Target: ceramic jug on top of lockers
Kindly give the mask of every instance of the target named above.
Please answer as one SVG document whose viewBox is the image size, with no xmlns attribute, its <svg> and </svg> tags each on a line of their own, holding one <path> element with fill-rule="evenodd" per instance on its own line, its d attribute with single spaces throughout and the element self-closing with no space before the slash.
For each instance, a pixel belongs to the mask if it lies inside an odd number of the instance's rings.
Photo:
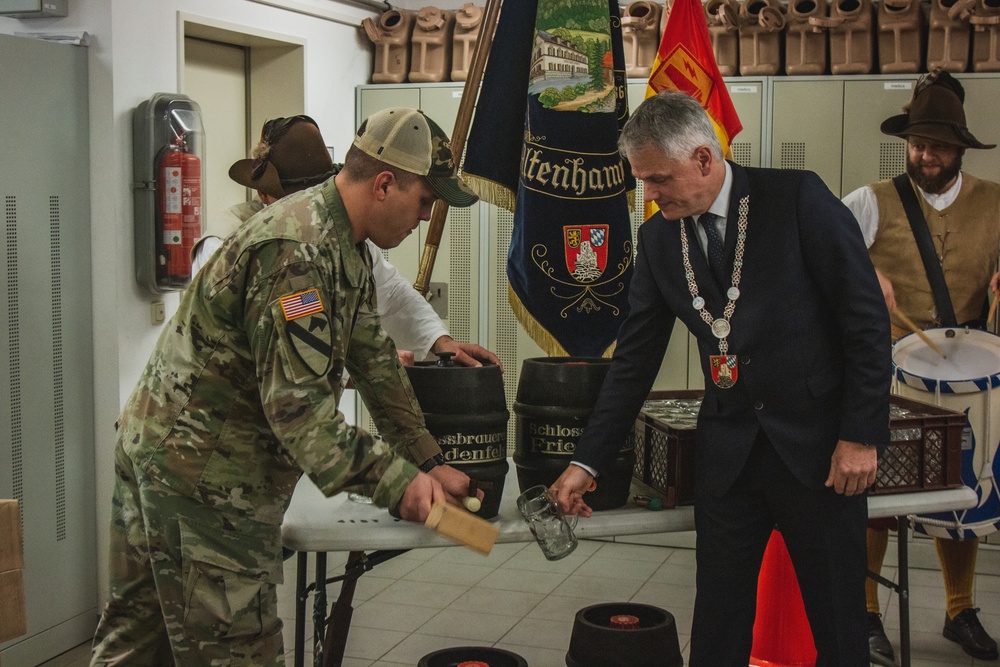
<svg viewBox="0 0 1000 667">
<path fill-rule="evenodd" d="M 867 74 L 873 71 L 875 52 L 875 15 L 874 8 L 870 0 L 832 0 L 830 6 L 830 14 L 825 24 L 829 29 L 829 52 L 830 70 L 832 74 Z"/>
<path fill-rule="evenodd" d="M 927 72 L 937 68 L 954 73 L 964 72 L 968 69 L 971 37 L 970 17 L 976 0 L 931 0 L 930 4 L 926 62 Z"/>
<path fill-rule="evenodd" d="M 456 18 L 453 36 L 451 81 L 463 81 L 467 79 L 480 34 L 483 20 L 483 8 L 467 3 L 456 11 Z"/>
<path fill-rule="evenodd" d="M 450 75 L 452 67 L 452 43 L 455 21 L 454 13 L 431 6 L 427 6 L 418 10 L 411 40 L 411 63 L 408 81 L 416 83 L 445 81 Z"/>
<path fill-rule="evenodd" d="M 735 76 L 739 74 L 739 28 L 738 19 L 740 7 L 737 0 L 708 0 L 704 5 L 706 20 L 715 58 L 720 72 L 722 76 Z"/>
<path fill-rule="evenodd" d="M 628 4 L 622 14 L 621 27 L 627 78 L 648 78 L 659 47 L 659 23 L 661 8 L 658 3 L 645 0 L 638 0 Z"/>
<path fill-rule="evenodd" d="M 1000 44 L 1000 0 L 977 0 L 973 13 L 969 20 L 973 28 L 972 41 L 972 70 L 976 72 L 995 72 L 1000 71 L 1000 53 L 997 48 Z"/>
<path fill-rule="evenodd" d="M 786 19 L 783 6 L 779 0 L 743 0 L 739 14 L 739 51 L 740 73 L 745 76 L 752 75 L 771 75 L 778 74 L 782 65 L 782 51 L 784 43 L 782 32 L 785 27 Z"/>
<path fill-rule="evenodd" d="M 368 37 L 375 46 L 375 59 L 372 79 L 373 83 L 400 83 L 406 80 L 410 66 L 410 40 L 415 18 L 414 12 L 407 10 L 390 10 L 383 13 L 377 21 L 366 17 L 361 23 Z"/>
<path fill-rule="evenodd" d="M 924 61 L 923 49 L 925 42 L 924 36 L 925 26 L 923 11 L 920 0 L 881 0 L 877 13 L 879 67 L 881 72 L 886 74 L 909 73 L 916 73 L 920 71 Z"/>
<path fill-rule="evenodd" d="M 789 0 L 786 17 L 785 44 L 785 72 L 789 75 L 820 75 L 826 73 L 827 63 L 828 38 L 825 28 L 821 26 L 821 21 L 811 21 L 811 19 L 826 19 L 828 10 L 827 0 Z"/>
</svg>

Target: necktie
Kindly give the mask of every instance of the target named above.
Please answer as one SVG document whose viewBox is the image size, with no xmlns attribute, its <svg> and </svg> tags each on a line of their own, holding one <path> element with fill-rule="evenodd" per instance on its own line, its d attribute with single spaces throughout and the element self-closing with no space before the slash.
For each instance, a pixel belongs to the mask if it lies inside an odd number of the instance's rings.
<svg viewBox="0 0 1000 667">
<path fill-rule="evenodd" d="M 710 212 L 706 212 L 700 216 L 698 221 L 705 230 L 707 237 L 707 254 L 711 270 L 719 286 L 725 288 L 727 285 L 727 279 L 725 275 L 725 263 L 724 258 L 723 243 L 716 226 L 718 216 Z"/>
</svg>

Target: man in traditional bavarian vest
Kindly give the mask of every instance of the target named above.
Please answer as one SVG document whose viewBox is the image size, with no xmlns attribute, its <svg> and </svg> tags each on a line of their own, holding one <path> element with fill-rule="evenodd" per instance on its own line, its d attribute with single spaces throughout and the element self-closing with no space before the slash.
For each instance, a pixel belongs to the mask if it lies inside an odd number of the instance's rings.
<svg viewBox="0 0 1000 667">
<path fill-rule="evenodd" d="M 906 178 L 891 180 L 877 182 L 852 192 L 843 200 L 859 221 L 890 312 L 894 340 L 910 332 L 903 315 L 922 329 L 939 326 L 981 326 L 988 286 L 1000 254 L 1000 186 L 961 171 L 963 153 L 969 148 L 990 149 L 969 132 L 963 107 L 965 89 L 949 73 L 936 70 L 919 79 L 905 113 L 885 119 L 880 128 L 884 134 L 906 138 Z M 960 531 L 945 531 L 954 540 L 935 535 L 935 543 L 942 569 L 947 599 L 943 636 L 961 645 L 965 652 L 979 659 L 998 659 L 997 645 L 981 625 L 971 597 L 979 537 Z M 931 280 L 925 268 L 914 229 L 927 237 L 919 227 L 913 228 L 902 201 L 907 185 L 920 196 L 912 198 L 926 222 L 915 221 L 926 226 L 954 313 L 949 313 L 936 302 Z M 870 578 L 867 583 L 870 648 L 890 658 L 894 655 L 879 616 L 878 584 Z M 869 570 L 880 572 L 887 544 L 888 523 L 871 521 L 867 533 Z"/>
</svg>

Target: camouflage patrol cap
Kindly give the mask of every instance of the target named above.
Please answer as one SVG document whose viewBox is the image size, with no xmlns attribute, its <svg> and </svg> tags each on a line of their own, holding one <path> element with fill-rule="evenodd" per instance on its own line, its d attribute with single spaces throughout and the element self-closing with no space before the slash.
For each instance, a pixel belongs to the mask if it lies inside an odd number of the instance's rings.
<svg viewBox="0 0 1000 667">
<path fill-rule="evenodd" d="M 362 124 L 353 143 L 361 151 L 387 164 L 421 176 L 433 192 L 452 207 L 466 207 L 476 202 L 478 198 L 458 177 L 449 139 L 443 130 L 420 110 L 408 108 L 390 108 L 375 113 Z"/>
</svg>

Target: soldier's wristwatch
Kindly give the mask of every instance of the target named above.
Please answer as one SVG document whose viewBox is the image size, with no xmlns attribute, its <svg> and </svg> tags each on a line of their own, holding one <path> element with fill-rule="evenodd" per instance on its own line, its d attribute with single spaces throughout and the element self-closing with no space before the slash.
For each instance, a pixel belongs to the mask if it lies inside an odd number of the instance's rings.
<svg viewBox="0 0 1000 667">
<path fill-rule="evenodd" d="M 445 460 L 443 455 L 439 453 L 426 460 L 418 466 L 418 467 L 421 472 L 428 473 L 435 467 L 441 465 L 445 465 Z"/>
</svg>

